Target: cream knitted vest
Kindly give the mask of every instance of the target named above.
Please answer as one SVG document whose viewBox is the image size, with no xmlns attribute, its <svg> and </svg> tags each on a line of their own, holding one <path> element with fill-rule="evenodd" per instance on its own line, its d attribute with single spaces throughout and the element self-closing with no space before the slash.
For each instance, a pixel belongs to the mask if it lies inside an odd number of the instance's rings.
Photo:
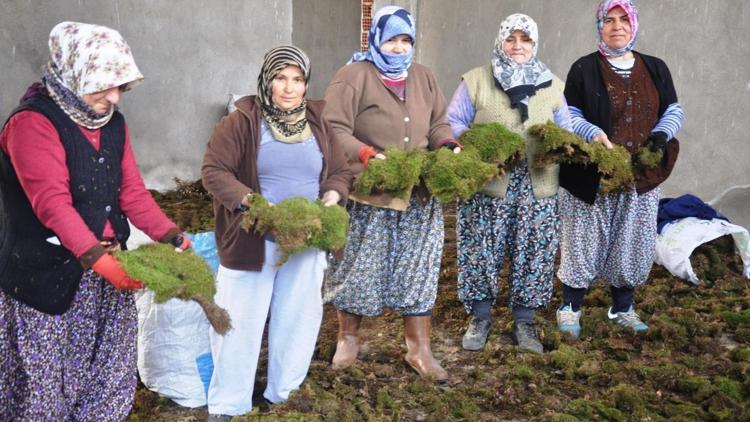
<svg viewBox="0 0 750 422">
<path fill-rule="evenodd" d="M 476 109 L 474 123 L 500 123 L 509 129 L 523 136 L 526 140 L 527 164 L 531 174 L 532 188 L 536 198 L 543 198 L 555 195 L 559 186 L 559 165 L 552 165 L 541 168 L 534 168 L 532 155 L 536 149 L 534 139 L 527 136 L 527 128 L 533 125 L 554 120 L 554 111 L 563 107 L 563 97 L 564 83 L 553 74 L 551 86 L 538 90 L 529 102 L 528 109 L 529 118 L 525 122 L 521 121 L 520 112 L 516 109 L 511 108 L 509 96 L 496 87 L 491 65 L 486 65 L 470 70 L 462 76 L 467 86 L 470 98 Z M 483 194 L 504 199 L 509 181 L 509 172 L 503 176 L 497 177 L 489 181 L 482 189 Z"/>
</svg>

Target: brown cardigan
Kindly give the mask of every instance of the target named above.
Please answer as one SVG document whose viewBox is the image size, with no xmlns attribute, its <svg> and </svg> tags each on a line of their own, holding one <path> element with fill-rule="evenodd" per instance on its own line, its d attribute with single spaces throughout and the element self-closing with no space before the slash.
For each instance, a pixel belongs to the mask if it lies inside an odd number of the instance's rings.
<svg viewBox="0 0 750 422">
<path fill-rule="evenodd" d="M 325 94 L 326 106 L 323 117 L 331 124 L 334 138 L 342 144 L 355 175 L 362 171 L 363 167 L 358 158 L 360 147 L 364 145 L 373 146 L 379 153 L 389 146 L 396 146 L 407 150 L 420 149 L 437 149 L 442 141 L 454 138 L 446 118 L 447 102 L 433 74 L 427 67 L 414 63 L 409 67 L 405 90 L 406 100 L 402 101 L 386 87 L 376 67 L 367 61 L 346 65 L 335 74 Z M 375 195 L 367 197 L 351 194 L 351 199 L 381 207 L 405 210 L 409 203 L 386 195 Z"/>
<path fill-rule="evenodd" d="M 215 127 L 208 143 L 201 171 L 203 185 L 213 197 L 216 224 L 215 233 L 220 261 L 223 266 L 234 270 L 261 271 L 264 261 L 264 241 L 262 236 L 242 230 L 240 226 L 242 214 L 236 209 L 248 193 L 261 191 L 257 169 L 257 161 L 262 117 L 260 108 L 256 106 L 254 95 L 240 98 L 235 104 L 238 110 L 221 119 Z M 343 205 L 346 201 L 353 176 L 347 165 L 343 151 L 330 135 L 330 128 L 327 122 L 321 120 L 321 115 L 325 102 L 308 100 L 306 116 L 319 145 L 323 158 L 323 167 L 320 177 L 320 193 L 335 189 L 341 196 Z"/>
</svg>

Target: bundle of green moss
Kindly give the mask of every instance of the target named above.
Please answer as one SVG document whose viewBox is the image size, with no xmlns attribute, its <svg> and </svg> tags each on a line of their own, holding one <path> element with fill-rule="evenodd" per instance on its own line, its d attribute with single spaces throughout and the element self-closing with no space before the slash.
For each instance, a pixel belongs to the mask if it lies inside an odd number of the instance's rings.
<svg viewBox="0 0 750 422">
<path fill-rule="evenodd" d="M 114 254 L 123 268 L 130 276 L 143 282 L 146 287 L 154 292 L 156 303 L 162 303 L 172 298 L 196 301 L 202 308 L 206 315 L 209 322 L 218 333 L 223 335 L 231 329 L 231 323 L 228 312 L 214 303 L 213 299 L 216 292 L 213 273 L 205 261 L 200 257 L 190 250 L 180 253 L 176 253 L 173 246 L 162 244 L 147 244 L 134 250 L 122 251 L 116 251 Z"/>
<path fill-rule="evenodd" d="M 265 198 L 257 194 L 249 194 L 247 198 L 250 205 L 243 215 L 242 226 L 246 231 L 253 230 L 260 234 L 270 233 L 274 238 L 282 253 L 276 266 L 282 266 L 291 255 L 305 250 L 312 247 L 327 251 L 333 251 L 342 248 L 346 242 L 349 220 L 349 216 L 344 208 L 336 205 L 326 207 L 320 200 L 313 201 L 300 197 L 290 198 L 272 206 Z"/>
<path fill-rule="evenodd" d="M 482 162 L 493 164 L 499 167 L 498 173 L 501 175 L 505 174 L 511 167 L 521 162 L 525 157 L 525 149 L 526 143 L 524 137 L 510 130 L 498 123 L 486 123 L 484 124 L 475 124 L 468 130 L 463 133 L 459 138 L 464 147 L 464 152 L 468 152 L 475 151 Z"/>
<path fill-rule="evenodd" d="M 448 202 L 458 199 L 467 199 L 480 190 L 487 181 L 498 174 L 498 165 L 487 163 L 482 161 L 476 149 L 467 149 L 457 154 L 450 149 L 442 148 L 428 154 L 422 176 L 429 191 L 441 201 Z"/>
<path fill-rule="evenodd" d="M 412 190 L 418 183 L 426 157 L 426 150 L 414 150 L 408 151 L 392 146 L 387 148 L 384 153 L 386 160 L 370 159 L 365 170 L 360 173 L 355 181 L 354 186 L 356 192 L 362 195 L 370 195 L 374 193 L 387 193 L 403 199 L 408 199 Z"/>
</svg>

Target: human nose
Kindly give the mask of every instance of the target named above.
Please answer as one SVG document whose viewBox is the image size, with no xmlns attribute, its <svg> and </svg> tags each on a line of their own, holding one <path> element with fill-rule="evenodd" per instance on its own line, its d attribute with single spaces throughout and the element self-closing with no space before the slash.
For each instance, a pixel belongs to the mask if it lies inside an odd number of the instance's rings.
<svg viewBox="0 0 750 422">
<path fill-rule="evenodd" d="M 394 48 L 394 52 L 398 54 L 403 53 L 405 50 L 404 42 L 402 41 L 397 41 L 395 44 Z"/>
<path fill-rule="evenodd" d="M 115 105 L 118 103 L 121 97 L 121 91 L 119 87 L 115 87 L 110 89 L 105 96 L 106 99 L 110 104 Z"/>
<path fill-rule="evenodd" d="M 293 91 L 293 85 L 291 81 L 287 80 L 286 82 L 285 80 L 283 87 L 283 91 L 286 93 L 292 93 Z"/>
</svg>

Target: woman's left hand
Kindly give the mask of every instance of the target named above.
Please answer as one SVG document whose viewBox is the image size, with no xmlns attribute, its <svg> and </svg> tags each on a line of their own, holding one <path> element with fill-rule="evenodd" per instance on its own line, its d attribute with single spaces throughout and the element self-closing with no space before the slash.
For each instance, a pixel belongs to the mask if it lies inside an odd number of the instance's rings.
<svg viewBox="0 0 750 422">
<path fill-rule="evenodd" d="M 192 243 L 190 239 L 182 233 L 178 235 L 169 242 L 175 247 L 175 252 L 182 252 L 186 250 L 191 248 Z"/>
<path fill-rule="evenodd" d="M 323 205 L 327 207 L 330 206 L 335 205 L 341 200 L 341 196 L 337 191 L 333 190 L 328 190 L 330 191 L 325 192 L 322 198 Z"/>
</svg>

